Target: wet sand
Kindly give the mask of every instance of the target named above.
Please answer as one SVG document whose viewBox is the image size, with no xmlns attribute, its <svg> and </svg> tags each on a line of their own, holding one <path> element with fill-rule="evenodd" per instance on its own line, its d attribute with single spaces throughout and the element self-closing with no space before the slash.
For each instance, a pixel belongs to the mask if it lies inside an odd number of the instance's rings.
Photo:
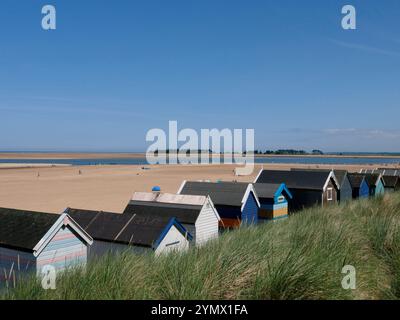
<svg viewBox="0 0 400 320">
<path fill-rule="evenodd" d="M 162 191 L 176 193 L 183 180 L 198 180 L 253 181 L 262 165 L 256 165 L 252 175 L 243 177 L 234 176 L 235 165 L 164 165 L 152 166 L 130 165 L 99 165 L 97 166 L 80 166 L 33 168 L 27 168 L 0 170 L 0 207 L 5 207 L 59 213 L 67 207 L 71 207 L 118 212 L 122 212 L 127 203 L 135 191 L 150 191 L 153 186 L 160 186 Z M 263 164 L 265 169 L 288 169 L 292 167 L 313 168 L 333 168 L 328 165 Z M 335 165 L 334 168 L 344 168 L 350 171 L 357 171 L 363 168 L 373 168 L 377 166 L 342 165 Z"/>
</svg>

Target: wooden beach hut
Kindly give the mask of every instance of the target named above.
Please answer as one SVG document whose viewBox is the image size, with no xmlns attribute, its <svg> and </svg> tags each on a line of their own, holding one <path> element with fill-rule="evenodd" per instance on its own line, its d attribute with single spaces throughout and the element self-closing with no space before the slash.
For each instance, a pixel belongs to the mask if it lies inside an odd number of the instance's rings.
<svg viewBox="0 0 400 320">
<path fill-rule="evenodd" d="M 82 266 L 86 266 L 87 256 L 87 251 L 93 241 L 91 237 L 67 214 L 60 214 L 62 215 L 4 208 L 0 208 L 0 282 L 4 281 L 17 276 L 28 273 L 36 273 L 39 277 L 43 267 L 49 265 L 55 268 L 56 271 L 61 271 L 71 267 Z"/>
<path fill-rule="evenodd" d="M 339 186 L 338 195 L 337 193 L 338 201 L 340 202 L 344 202 L 352 199 L 352 190 L 347 174 L 348 174 L 347 170 L 331 169 L 305 169 L 293 168 L 290 170 L 295 171 L 323 171 L 328 172 L 333 171 L 337 181 L 338 181 Z"/>
<path fill-rule="evenodd" d="M 255 183 L 274 183 L 276 184 L 285 183 L 293 197 L 289 204 L 289 211 L 293 212 L 316 205 L 320 205 L 324 206 L 337 203 L 337 196 L 339 189 L 339 185 L 333 172 L 334 171 L 294 171 L 272 170 L 262 170 L 259 173 L 255 180 Z"/>
<path fill-rule="evenodd" d="M 201 245 L 209 240 L 217 238 L 219 234 L 219 223 L 221 219 L 209 196 L 197 195 L 187 195 L 163 193 L 157 193 L 136 192 L 133 196 L 127 207 L 125 208 L 124 213 L 132 213 L 138 215 L 143 215 L 148 214 L 148 210 L 152 208 L 152 215 L 157 216 L 175 217 L 186 229 L 193 237 L 192 243 L 196 245 Z"/>
<path fill-rule="evenodd" d="M 132 214 L 128 213 L 124 214 L 68 208 L 66 212 L 85 229 L 87 233 L 91 235 L 94 241 L 89 251 L 89 258 L 100 256 L 107 253 L 114 253 L 128 251 L 139 253 L 150 251 L 154 251 L 156 255 L 173 251 L 182 251 L 188 248 L 191 236 L 178 220 L 174 218 L 158 216 L 153 216 L 151 207 L 147 207 L 147 214 L 143 215 Z"/>
<path fill-rule="evenodd" d="M 381 174 L 373 173 L 368 173 L 364 175 L 369 188 L 369 195 L 372 196 L 378 196 L 384 194 L 385 189 L 383 181 L 382 176 Z"/>
<path fill-rule="evenodd" d="M 339 184 L 338 201 L 343 203 L 352 199 L 352 188 L 348 177 L 348 173 L 347 170 L 342 170 L 334 169 L 333 171 L 336 178 Z"/>
<path fill-rule="evenodd" d="M 284 183 L 283 184 L 261 183 L 255 183 L 254 185 L 260 204 L 259 217 L 260 221 L 275 220 L 288 217 L 288 202 L 293 198 L 291 193 Z"/>
<path fill-rule="evenodd" d="M 234 182 L 208 182 L 184 181 L 179 189 L 178 194 L 193 195 L 198 195 L 209 196 L 212 202 L 216 208 L 221 219 L 220 227 L 227 228 L 237 227 L 243 224 L 252 224 L 258 222 L 258 211 L 260 207 L 260 203 L 253 185 L 248 183 Z"/>
<path fill-rule="evenodd" d="M 383 184 L 384 184 L 385 192 L 393 192 L 399 190 L 400 190 L 400 177 L 398 176 L 382 176 Z"/>
<path fill-rule="evenodd" d="M 370 193 L 368 184 L 365 178 L 364 174 L 356 173 L 348 173 L 350 184 L 352 188 L 352 193 L 353 199 L 360 198 L 366 198 L 368 197 Z"/>
</svg>

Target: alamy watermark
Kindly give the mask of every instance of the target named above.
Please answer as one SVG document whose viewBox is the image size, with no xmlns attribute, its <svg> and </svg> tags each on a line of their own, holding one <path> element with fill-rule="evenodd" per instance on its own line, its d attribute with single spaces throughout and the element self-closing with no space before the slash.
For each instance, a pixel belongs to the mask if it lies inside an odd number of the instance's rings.
<svg viewBox="0 0 400 320">
<path fill-rule="evenodd" d="M 51 265 L 44 265 L 42 269 L 41 270 L 41 277 L 42 275 L 41 282 L 42 288 L 45 290 L 50 290 L 48 289 L 55 290 L 56 288 L 56 276 L 57 276 L 55 267 Z"/>
<path fill-rule="evenodd" d="M 341 25 L 344 30 L 354 30 L 357 28 L 356 19 L 356 8 L 352 5 L 344 5 L 342 9 L 342 14 L 346 15 L 342 18 L 342 20 Z"/>
<path fill-rule="evenodd" d="M 42 7 L 42 15 L 44 15 L 41 22 L 41 27 L 42 25 L 43 30 L 56 30 L 56 10 L 55 6 L 51 5 L 46 5 Z"/>
<path fill-rule="evenodd" d="M 341 12 L 343 16 L 341 21 L 341 25 L 344 30 L 354 30 L 357 28 L 356 9 L 353 5 L 348 4 L 343 6 Z M 56 6 L 48 4 L 43 6 L 41 12 L 43 16 L 41 23 L 43 30 L 56 30 Z"/>
<path fill-rule="evenodd" d="M 154 128 L 148 131 L 146 137 L 146 142 L 153 142 L 147 150 L 146 155 L 147 162 L 150 164 L 220 164 L 221 162 L 225 164 L 239 164 L 244 166 L 235 168 L 236 175 L 249 175 L 253 173 L 254 167 L 254 129 L 215 129 L 201 129 L 199 134 L 196 130 L 189 128 L 178 130 L 178 121 L 169 121 L 168 132 L 159 128 Z"/>
<path fill-rule="evenodd" d="M 350 265 L 345 265 L 342 269 L 342 274 L 346 274 L 343 278 L 341 282 L 342 288 L 346 290 L 352 289 L 351 290 L 357 289 L 356 288 L 356 270 L 354 266 Z"/>
</svg>

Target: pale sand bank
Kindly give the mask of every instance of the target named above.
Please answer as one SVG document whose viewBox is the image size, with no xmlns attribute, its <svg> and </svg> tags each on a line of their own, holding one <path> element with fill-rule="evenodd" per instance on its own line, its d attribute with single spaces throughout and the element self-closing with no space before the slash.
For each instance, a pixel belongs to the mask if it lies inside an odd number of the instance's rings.
<svg viewBox="0 0 400 320">
<path fill-rule="evenodd" d="M 44 164 L 38 163 L 0 163 L 0 169 L 18 169 L 35 168 L 64 167 L 72 166 L 69 164 L 56 164 L 42 163 Z"/>
<path fill-rule="evenodd" d="M 176 193 L 183 180 L 198 180 L 253 181 L 262 165 L 256 165 L 252 175 L 245 177 L 236 177 L 233 172 L 235 165 L 193 165 L 185 166 L 181 165 L 145 166 L 151 170 L 144 170 L 138 165 L 91 166 L 38 168 L 0 170 L 0 207 L 7 207 L 58 213 L 68 206 L 80 208 L 118 212 L 122 212 L 134 191 L 150 191 L 153 186 L 157 185 L 161 187 L 162 191 Z M 313 165 L 267 164 L 263 168 L 276 169 L 289 169 L 293 167 L 313 168 L 318 166 Z M 353 171 L 368 167 L 372 168 L 377 166 L 338 165 L 334 168 L 343 168 Z M 330 168 L 330 165 L 319 165 L 320 168 Z"/>
<path fill-rule="evenodd" d="M 46 159 L 46 160 L 65 159 L 71 160 L 72 159 L 107 159 L 112 158 L 117 159 L 122 159 L 127 158 L 125 159 L 141 158 L 145 157 L 145 153 L 12 153 L 0 152 L 0 159 L 37 159 L 41 160 Z"/>
</svg>

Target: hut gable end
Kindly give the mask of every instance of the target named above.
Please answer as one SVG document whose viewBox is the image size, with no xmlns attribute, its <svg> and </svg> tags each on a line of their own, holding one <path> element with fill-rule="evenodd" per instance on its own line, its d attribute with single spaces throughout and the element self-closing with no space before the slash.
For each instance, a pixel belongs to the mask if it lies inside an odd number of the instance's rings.
<svg viewBox="0 0 400 320">
<path fill-rule="evenodd" d="M 37 272 L 39 274 L 42 267 L 49 264 L 53 266 L 58 270 L 62 270 L 68 267 L 83 265 L 85 265 L 87 261 L 87 250 L 88 244 L 69 226 L 62 226 L 56 233 L 37 256 Z"/>
<path fill-rule="evenodd" d="M 167 230 L 167 231 L 159 242 L 155 248 L 155 254 L 158 255 L 162 254 L 166 254 L 173 251 L 183 251 L 187 250 L 189 246 L 189 242 L 185 236 L 179 228 L 173 223 Z"/>
<path fill-rule="evenodd" d="M 207 202 L 204 204 L 198 217 L 195 223 L 196 233 L 196 245 L 199 245 L 207 241 L 218 237 L 219 229 L 219 223 L 221 219 L 218 214 L 210 199 L 208 198 Z"/>
</svg>

